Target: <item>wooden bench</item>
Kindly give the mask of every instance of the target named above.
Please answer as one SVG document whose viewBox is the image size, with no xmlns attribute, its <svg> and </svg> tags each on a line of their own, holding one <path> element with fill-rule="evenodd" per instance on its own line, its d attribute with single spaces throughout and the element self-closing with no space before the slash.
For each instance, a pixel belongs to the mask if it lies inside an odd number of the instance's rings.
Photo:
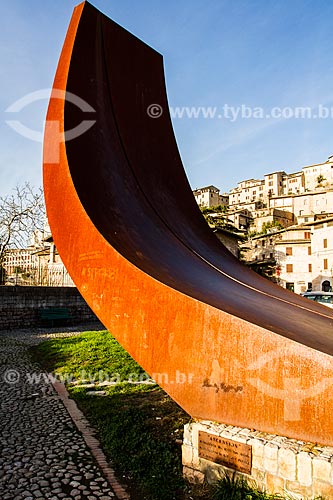
<svg viewBox="0 0 333 500">
<path fill-rule="evenodd" d="M 61 324 L 67 324 L 72 320 L 70 313 L 68 309 L 63 307 L 50 307 L 46 308 L 38 309 L 38 313 L 41 325 L 48 325 L 53 326 Z"/>
</svg>

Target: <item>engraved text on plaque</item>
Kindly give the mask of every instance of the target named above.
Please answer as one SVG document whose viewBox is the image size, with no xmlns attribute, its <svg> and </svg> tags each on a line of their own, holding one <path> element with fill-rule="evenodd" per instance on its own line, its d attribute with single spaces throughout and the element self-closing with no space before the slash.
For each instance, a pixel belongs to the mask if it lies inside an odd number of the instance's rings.
<svg viewBox="0 0 333 500">
<path fill-rule="evenodd" d="M 199 432 L 199 441 L 198 452 L 200 457 L 236 470 L 250 475 L 252 462 L 252 447 L 243 443 L 238 442 L 219 436 L 200 431 Z"/>
</svg>

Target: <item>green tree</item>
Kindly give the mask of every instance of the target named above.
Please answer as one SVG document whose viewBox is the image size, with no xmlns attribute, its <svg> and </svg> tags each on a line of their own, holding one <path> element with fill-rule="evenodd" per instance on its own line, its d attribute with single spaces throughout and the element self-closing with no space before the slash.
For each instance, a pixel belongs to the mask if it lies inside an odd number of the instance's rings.
<svg viewBox="0 0 333 500">
<path fill-rule="evenodd" d="M 323 185 L 322 184 L 326 179 L 321 173 L 319 176 L 318 174 L 316 181 L 317 179 L 317 185 L 319 186 Z"/>
<path fill-rule="evenodd" d="M 282 224 L 275 220 L 276 221 L 266 222 L 268 223 L 264 223 L 263 222 L 261 234 L 267 234 L 268 232 L 272 232 L 272 230 L 277 231 L 278 231 L 284 228 L 283 227 Z"/>
</svg>

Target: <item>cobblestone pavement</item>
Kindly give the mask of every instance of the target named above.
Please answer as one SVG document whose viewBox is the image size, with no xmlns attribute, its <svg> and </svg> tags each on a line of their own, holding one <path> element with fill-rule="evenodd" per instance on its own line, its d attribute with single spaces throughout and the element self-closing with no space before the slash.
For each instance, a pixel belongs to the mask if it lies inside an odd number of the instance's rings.
<svg viewBox="0 0 333 500">
<path fill-rule="evenodd" d="M 31 373 L 39 377 L 43 373 L 39 367 L 30 360 L 28 353 L 28 347 L 48 338 L 73 335 L 78 333 L 68 331 L 61 334 L 44 333 L 40 330 L 30 331 L 25 330 L 12 332 L 0 332 L 0 500 L 7 500 L 109 500 L 116 497 L 105 477 L 97 465 L 83 438 L 73 423 L 62 402 L 48 381 L 41 377 L 39 383 L 31 382 Z"/>
</svg>

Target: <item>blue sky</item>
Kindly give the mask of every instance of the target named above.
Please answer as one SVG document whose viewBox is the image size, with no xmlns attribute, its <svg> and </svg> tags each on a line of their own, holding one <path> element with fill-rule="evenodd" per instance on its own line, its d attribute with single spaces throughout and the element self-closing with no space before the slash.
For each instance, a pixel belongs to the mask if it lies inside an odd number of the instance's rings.
<svg viewBox="0 0 333 500">
<path fill-rule="evenodd" d="M 308 164 L 324 161 L 333 153 L 333 119 L 239 118 L 233 121 L 223 115 L 224 106 L 254 108 L 263 108 L 265 117 L 273 107 L 293 109 L 300 106 L 310 107 L 315 115 L 318 105 L 333 110 L 333 40 L 332 31 L 333 3 L 326 0 L 204 0 L 163 1 L 159 0 L 93 0 L 94 5 L 164 55 L 169 103 L 171 107 L 209 107 L 217 109 L 215 118 L 174 118 L 173 123 L 184 166 L 193 188 L 213 184 L 225 192 L 245 178 L 259 178 L 271 171 L 282 170 L 293 172 Z M 6 124 L 6 120 L 18 119 L 26 126 L 41 132 L 46 111 L 47 100 L 36 101 L 14 116 L 5 109 L 28 93 L 51 87 L 59 55 L 73 8 L 78 2 L 70 0 L 4 0 L 1 7 L 0 42 L 1 77 L 0 82 L 0 195 L 7 194 L 16 184 L 29 181 L 36 186 L 41 185 L 41 143 L 32 141 L 18 134 Z"/>
</svg>

